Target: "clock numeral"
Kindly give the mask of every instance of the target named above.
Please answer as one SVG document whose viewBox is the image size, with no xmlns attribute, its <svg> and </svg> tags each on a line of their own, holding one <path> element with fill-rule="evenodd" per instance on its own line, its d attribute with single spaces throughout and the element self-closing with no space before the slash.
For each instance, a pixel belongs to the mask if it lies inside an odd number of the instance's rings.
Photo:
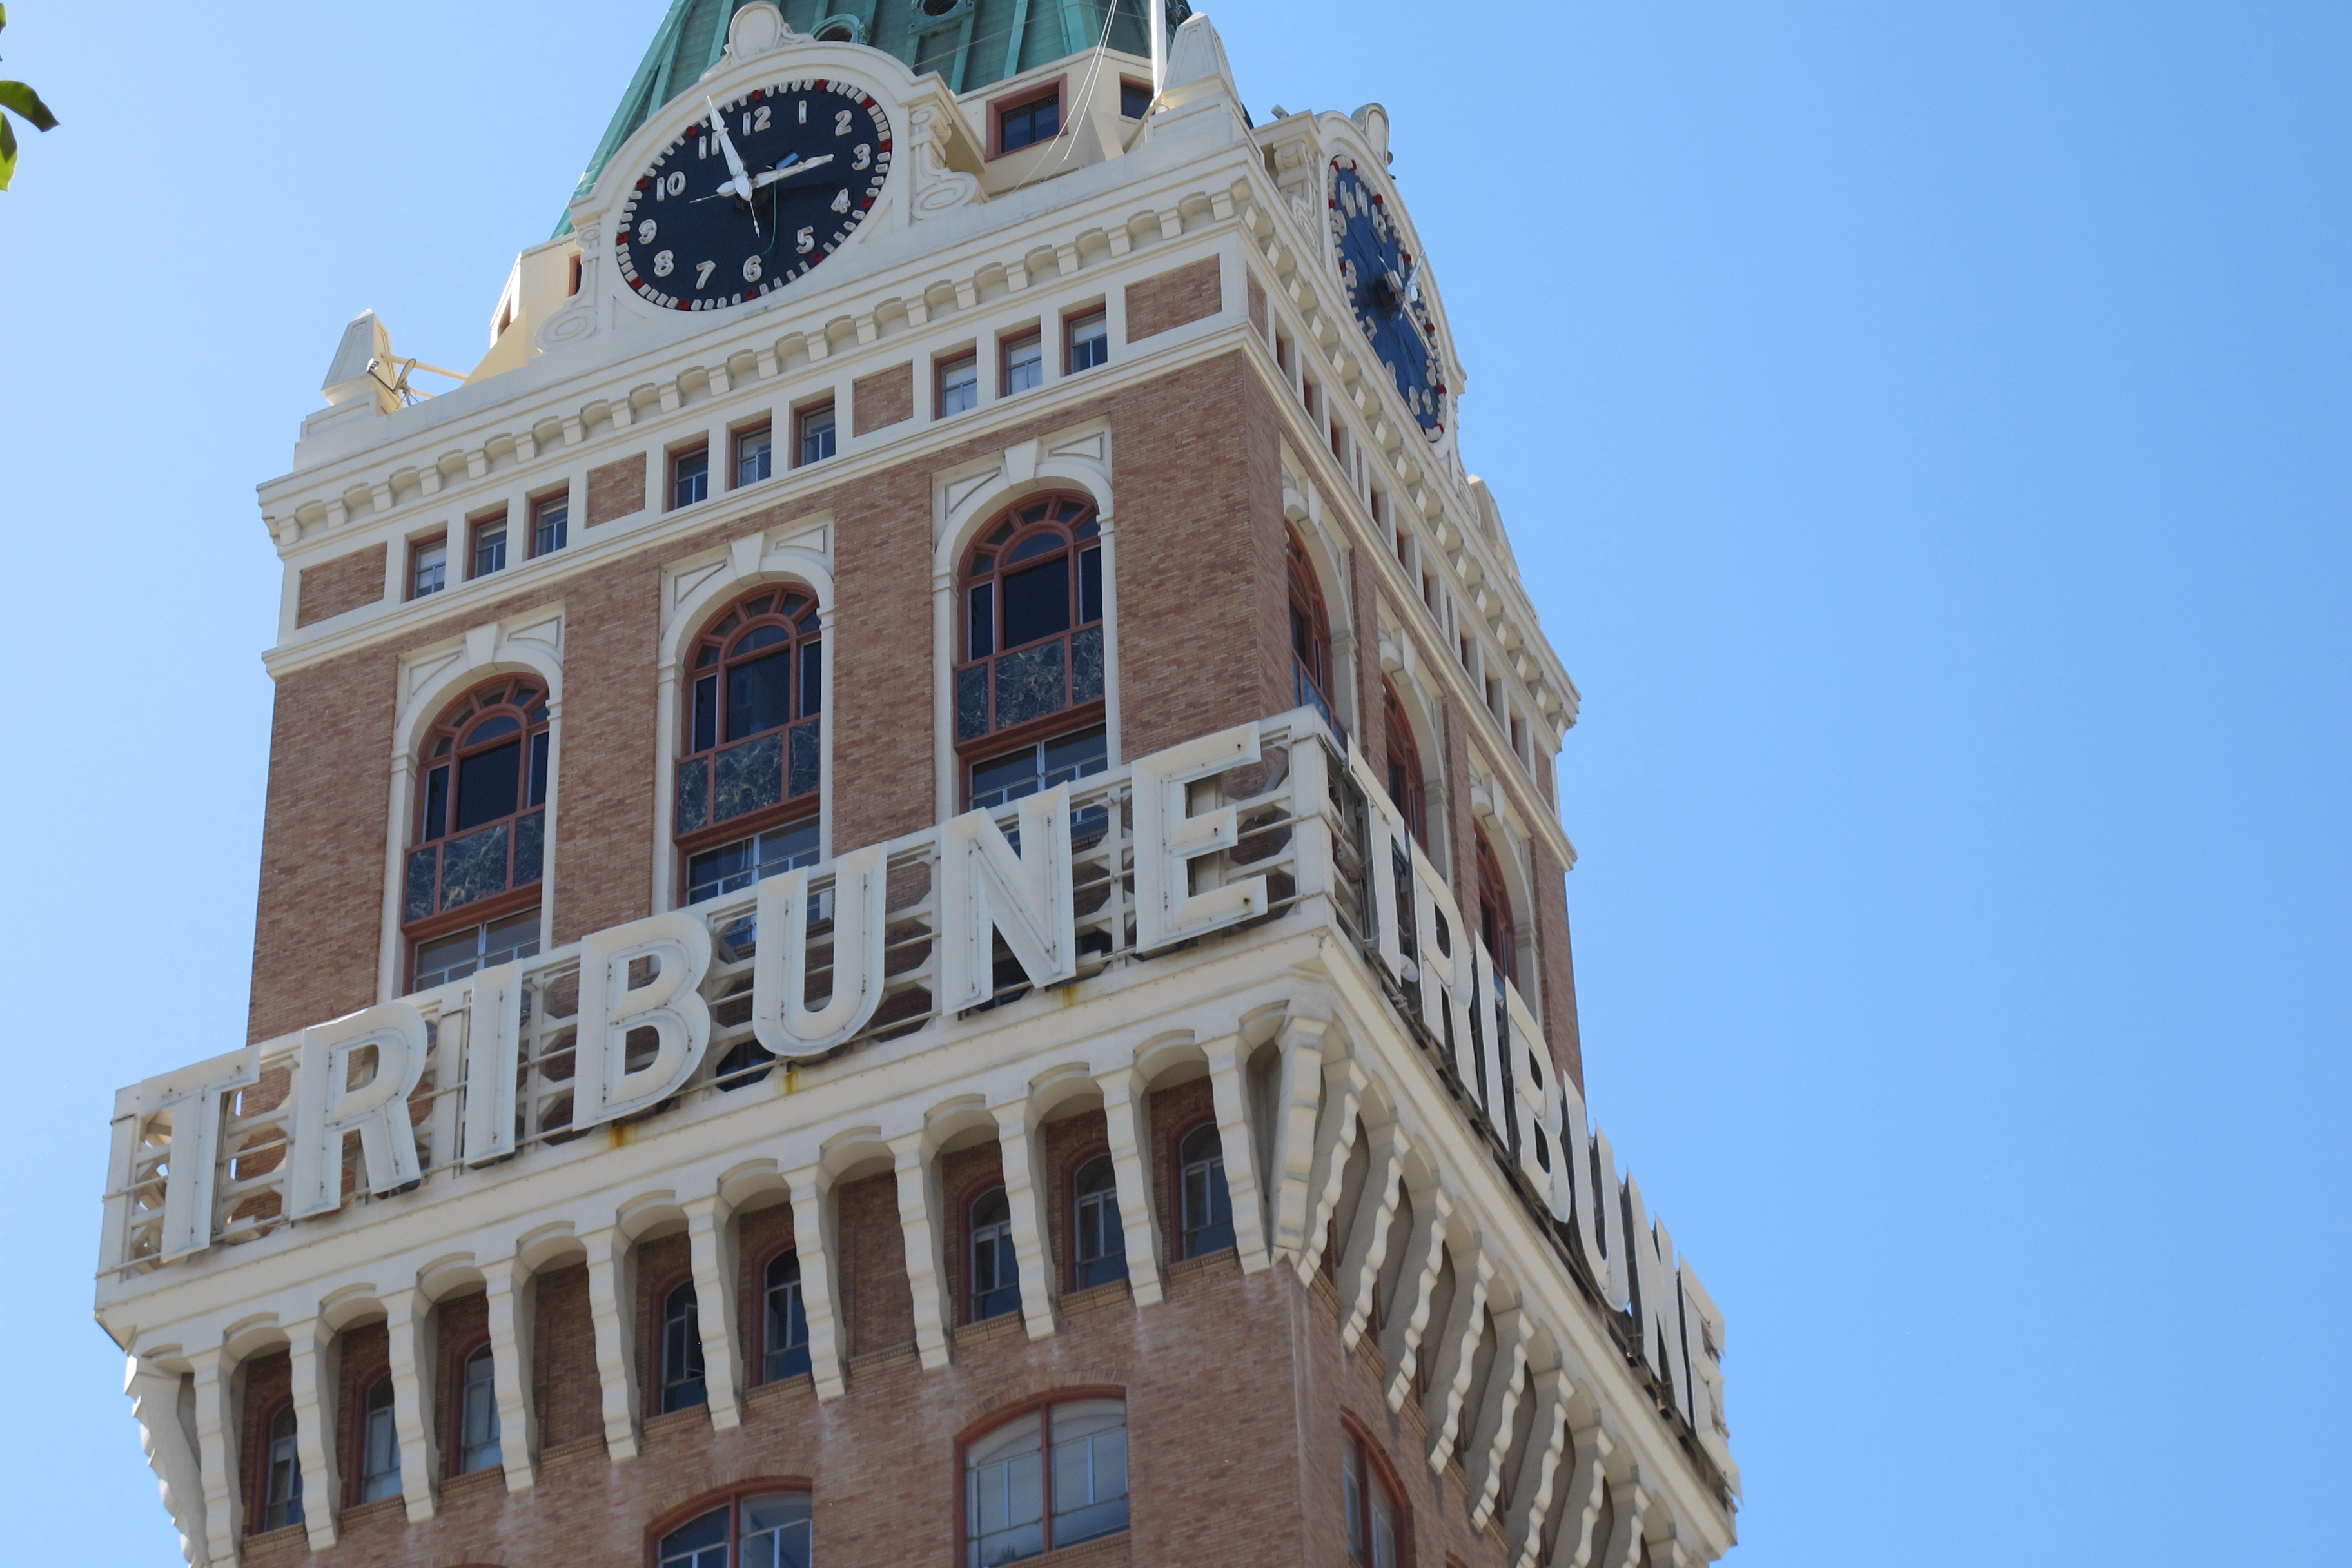
<svg viewBox="0 0 2352 1568">
<path fill-rule="evenodd" d="M 707 160 L 710 153 L 711 142 L 709 138 L 704 137 L 697 137 L 696 143 L 698 160 Z"/>
<path fill-rule="evenodd" d="M 709 260 L 705 260 L 698 264 L 698 275 L 695 286 L 698 290 L 703 289 L 707 284 L 709 278 L 716 268 L 717 264 Z"/>
<path fill-rule="evenodd" d="M 650 245 L 658 234 L 657 226 L 655 220 L 648 218 L 640 223 L 637 229 L 636 241 L 639 245 Z"/>
<path fill-rule="evenodd" d="M 771 122 L 771 107 L 763 104 L 745 114 L 742 127 L 746 135 L 767 130 Z"/>
<path fill-rule="evenodd" d="M 851 133 L 852 126 L 852 111 L 845 110 L 836 112 L 836 136 L 845 136 Z"/>
<path fill-rule="evenodd" d="M 675 262 L 673 253 L 668 250 L 663 250 L 656 253 L 653 258 L 652 269 L 656 277 L 668 277 L 675 269 Z"/>
<path fill-rule="evenodd" d="M 814 245 L 813 227 L 805 226 L 798 230 L 795 237 L 795 248 L 798 253 L 804 255 L 812 251 Z"/>
<path fill-rule="evenodd" d="M 686 187 L 687 178 L 682 170 L 672 172 L 666 176 L 656 176 L 654 183 L 654 193 L 657 202 L 670 196 L 682 195 Z"/>
<path fill-rule="evenodd" d="M 759 282 L 763 275 L 762 260 L 759 255 L 753 254 L 746 257 L 742 264 L 741 270 L 744 280 L 748 282 Z"/>
<path fill-rule="evenodd" d="M 870 144 L 859 143 L 854 149 L 853 161 L 851 166 L 853 170 L 862 171 L 871 166 L 872 157 L 872 150 Z"/>
<path fill-rule="evenodd" d="M 850 205 L 850 198 L 848 187 L 845 186 L 838 190 L 831 205 L 831 210 L 837 214 L 846 212 Z"/>
<path fill-rule="evenodd" d="M 807 123 L 808 116 L 808 106 L 806 99 L 798 100 L 798 122 L 802 124 Z"/>
</svg>

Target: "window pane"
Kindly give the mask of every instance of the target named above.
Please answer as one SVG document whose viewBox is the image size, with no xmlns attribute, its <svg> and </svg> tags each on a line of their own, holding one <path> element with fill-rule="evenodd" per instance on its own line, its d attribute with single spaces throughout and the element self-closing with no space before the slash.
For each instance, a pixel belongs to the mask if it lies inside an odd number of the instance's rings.
<svg viewBox="0 0 2352 1568">
<path fill-rule="evenodd" d="M 547 795 L 550 735 L 542 731 L 531 737 L 529 786 L 525 805 L 532 806 L 544 805 Z"/>
<path fill-rule="evenodd" d="M 812 1525 L 810 1499 L 806 1493 L 772 1493 L 746 1499 L 740 1504 L 740 1568 L 809 1568 Z"/>
<path fill-rule="evenodd" d="M 1054 1466 L 1054 1541 L 1057 1549 L 1125 1528 L 1128 1524 L 1128 1471 L 1124 1404 L 1118 1401 L 1086 1401 L 1054 1406 L 1050 1412 Z"/>
<path fill-rule="evenodd" d="M 412 596 L 421 596 L 440 591 L 445 584 L 446 552 L 446 544 L 437 542 L 417 549 L 415 554 L 412 590 Z"/>
<path fill-rule="evenodd" d="M 446 764 L 433 769 L 428 773 L 425 819 L 424 840 L 428 843 L 444 837 L 447 830 L 447 804 L 449 769 Z"/>
<path fill-rule="evenodd" d="M 718 677 L 711 675 L 699 678 L 694 684 L 692 752 L 698 752 L 709 750 L 717 742 Z"/>
<path fill-rule="evenodd" d="M 1127 1277 L 1123 1228 L 1118 1205 L 1115 1173 L 1110 1157 L 1104 1155 L 1088 1162 L 1076 1180 L 1076 1284 L 1081 1289 Z"/>
<path fill-rule="evenodd" d="M 1385 1489 L 1378 1479 L 1367 1475 L 1366 1489 L 1369 1494 L 1371 1516 L 1371 1568 L 1397 1568 L 1396 1529 L 1393 1508 Z"/>
<path fill-rule="evenodd" d="M 940 374 L 940 401 L 942 416 L 966 411 L 976 405 L 977 398 L 978 374 L 976 358 L 968 356 L 942 367 Z"/>
<path fill-rule="evenodd" d="M 982 1568 L 1040 1553 L 1044 1546 L 1040 1415 L 1034 1413 L 1012 1422 L 972 1447 L 967 1457 L 967 1531 L 969 1568 Z"/>
<path fill-rule="evenodd" d="M 1152 90 L 1148 85 L 1123 79 L 1120 85 L 1120 111 L 1123 118 L 1141 119 L 1150 108 Z"/>
<path fill-rule="evenodd" d="M 703 1515 L 665 1536 L 656 1547 L 658 1568 L 726 1568 L 730 1510 L 722 1507 Z"/>
<path fill-rule="evenodd" d="M 543 554 L 565 547 L 568 527 L 568 499 L 543 502 L 536 510 L 533 554 Z"/>
<path fill-rule="evenodd" d="M 818 823 L 813 819 L 769 831 L 760 837 L 755 850 L 758 876 L 761 880 L 792 868 L 810 867 L 817 863 Z"/>
<path fill-rule="evenodd" d="M 1004 647 L 1012 648 L 1066 629 L 1070 623 L 1069 565 L 1066 556 L 1004 577 Z"/>
<path fill-rule="evenodd" d="M 1102 619 L 1103 606 L 1099 548 L 1084 550 L 1079 556 L 1080 585 L 1079 624 L 1088 624 Z"/>
<path fill-rule="evenodd" d="M 501 525 L 485 530 L 477 534 L 472 569 L 472 575 L 479 576 L 503 569 L 506 563 L 506 529 Z"/>
<path fill-rule="evenodd" d="M 1362 1461 L 1360 1446 L 1352 1435 L 1343 1436 L 1342 1469 L 1342 1497 L 1350 1561 L 1360 1563 L 1366 1560 L 1365 1527 L 1362 1491 Z"/>
<path fill-rule="evenodd" d="M 705 1404 L 704 1365 L 695 1289 L 690 1282 L 673 1289 L 666 1302 L 664 1315 L 662 1410 L 668 1412 Z"/>
<path fill-rule="evenodd" d="M 737 464 L 736 485 L 741 486 L 765 479 L 771 476 L 772 460 L 771 430 L 763 428 L 740 435 L 737 440 Z"/>
<path fill-rule="evenodd" d="M 389 1378 L 379 1379 L 369 1392 L 364 1410 L 362 1501 L 372 1501 L 399 1494 L 400 1488 L 400 1453 L 394 1415 L 394 1389 Z"/>
<path fill-rule="evenodd" d="M 1010 393 L 1034 388 L 1042 382 L 1042 343 L 1038 338 L 1032 336 L 1008 346 L 1006 359 L 1006 391 Z"/>
<path fill-rule="evenodd" d="M 515 813 L 518 807 L 521 758 L 520 743 L 510 742 L 460 760 L 458 766 L 457 830 L 460 832 Z"/>
<path fill-rule="evenodd" d="M 746 838 L 693 857 L 688 865 L 688 902 L 701 901 L 750 885 L 753 879 L 753 841 Z"/>
<path fill-rule="evenodd" d="M 707 497 L 708 489 L 709 455 L 707 449 L 678 455 L 673 460 L 673 507 L 681 507 L 699 502 Z"/>
<path fill-rule="evenodd" d="M 1046 742 L 1042 747 L 1044 772 L 1043 787 L 1047 788 L 1101 773 L 1107 770 L 1107 731 L 1099 726 Z"/>
<path fill-rule="evenodd" d="M 485 928 L 482 940 L 484 965 L 493 965 L 537 954 L 540 916 L 536 910 L 491 922 Z"/>
<path fill-rule="evenodd" d="M 975 807 L 998 805 L 1036 792 L 1038 787 L 1039 748 L 1030 748 L 974 765 L 972 776 L 972 803 Z"/>
<path fill-rule="evenodd" d="M 968 598 L 968 626 L 969 629 L 968 658 L 976 659 L 994 652 L 994 635 L 992 584 L 982 584 L 970 588 Z"/>
<path fill-rule="evenodd" d="M 1185 1257 L 1200 1256 L 1236 1245 L 1218 1129 L 1213 1124 L 1203 1126 L 1187 1137 L 1181 1151 Z"/>
<path fill-rule="evenodd" d="M 788 648 L 728 669 L 726 739 L 732 741 L 774 728 L 790 721 L 792 656 Z"/>
<path fill-rule="evenodd" d="M 799 462 L 803 465 L 822 460 L 835 455 L 836 435 L 834 405 L 829 404 L 822 407 L 809 410 L 800 416 L 800 441 Z"/>
<path fill-rule="evenodd" d="M 803 718 L 819 715 L 823 710 L 823 660 L 821 641 L 803 644 L 801 652 L 801 682 L 799 712 Z"/>
<path fill-rule="evenodd" d="M 468 1473 L 500 1463 L 499 1415 L 495 1397 L 494 1367 L 491 1348 L 486 1344 L 470 1354 L 465 1364 L 460 1413 L 461 1438 L 460 1472 Z"/>
<path fill-rule="evenodd" d="M 799 1259 L 789 1250 L 773 1259 L 768 1268 L 765 1319 L 766 1379 L 772 1382 L 809 1372 L 808 1336 Z"/>
</svg>

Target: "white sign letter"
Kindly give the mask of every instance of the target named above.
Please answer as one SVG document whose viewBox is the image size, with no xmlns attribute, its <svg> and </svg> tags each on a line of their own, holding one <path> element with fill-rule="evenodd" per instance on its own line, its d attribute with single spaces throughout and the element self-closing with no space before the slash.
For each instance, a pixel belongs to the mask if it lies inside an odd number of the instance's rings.
<svg viewBox="0 0 2352 1568">
<path fill-rule="evenodd" d="M 1230 805 L 1195 816 L 1188 815 L 1188 784 L 1260 760 L 1256 726 L 1246 724 L 1157 752 L 1132 764 L 1138 951 L 1146 953 L 1252 918 L 1266 909 L 1266 879 L 1260 874 L 1196 895 L 1190 890 L 1190 862 L 1234 847 L 1238 841 L 1238 810 Z"/>
<path fill-rule="evenodd" d="M 755 908 L 759 937 L 754 958 L 753 1030 L 761 1046 L 780 1058 L 821 1055 L 848 1040 L 872 1017 L 883 992 L 887 897 L 887 845 L 869 847 L 842 857 L 832 865 L 834 942 L 832 992 L 826 1005 L 812 1013 L 806 1006 L 808 930 L 814 900 L 809 893 L 810 869 L 791 870 L 759 883 Z"/>
<path fill-rule="evenodd" d="M 464 1157 L 467 1165 L 482 1165 L 516 1152 L 516 1102 L 523 984 L 520 963 L 511 963 L 479 972 L 472 978 L 465 1020 L 465 1092 L 463 1131 Z M 449 1030 L 453 1020 L 445 1016 L 440 1028 Z"/>
<path fill-rule="evenodd" d="M 408 1101 L 426 1066 L 426 1025 L 421 1013 L 408 1003 L 393 1001 L 304 1030 L 295 1088 L 295 1121 L 285 1208 L 289 1218 L 301 1218 L 331 1212 L 342 1206 L 342 1157 L 347 1133 L 360 1133 L 370 1192 L 381 1194 L 415 1183 L 420 1174 Z M 370 1047 L 376 1051 L 375 1071 L 364 1085 L 348 1088 L 352 1058 Z"/>
<path fill-rule="evenodd" d="M 141 1120 L 168 1113 L 172 1123 L 160 1253 L 167 1261 L 210 1247 L 213 1234 L 213 1205 L 224 1095 L 257 1083 L 260 1076 L 258 1046 L 250 1046 L 141 1083 L 137 1091 L 136 1111 Z"/>
<path fill-rule="evenodd" d="M 944 1016 L 987 1002 L 994 992 L 992 932 L 1000 931 L 1034 986 L 1041 988 L 1071 979 L 1077 973 L 1067 784 L 1019 801 L 1019 829 L 1024 849 L 1018 857 L 986 809 L 969 812 L 944 824 L 940 831 L 940 1008 Z"/>
<path fill-rule="evenodd" d="M 650 1109 L 679 1089 L 698 1065 L 709 1040 L 709 1012 L 697 988 L 709 970 L 712 948 L 707 925 L 692 913 L 677 911 L 627 923 L 587 937 L 582 942 L 572 1126 L 584 1128 Z M 659 1041 L 653 1059 L 634 1072 L 626 1068 L 628 1035 L 641 1027 L 656 1030 Z M 658 971 L 646 984 L 631 989 L 628 973 L 635 960 L 652 959 Z"/>
</svg>

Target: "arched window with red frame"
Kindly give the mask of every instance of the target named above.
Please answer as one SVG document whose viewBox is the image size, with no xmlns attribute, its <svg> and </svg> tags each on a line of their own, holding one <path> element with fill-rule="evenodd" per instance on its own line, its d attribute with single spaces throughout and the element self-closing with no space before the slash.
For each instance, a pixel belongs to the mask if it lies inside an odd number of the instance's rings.
<svg viewBox="0 0 2352 1568">
<path fill-rule="evenodd" d="M 1316 707 L 1335 733 L 1344 733 L 1335 713 L 1330 696 L 1332 689 L 1329 621 L 1318 575 L 1296 531 L 1286 526 L 1286 550 L 1290 637 L 1294 673 L 1294 699 L 1298 704 Z"/>
<path fill-rule="evenodd" d="M 696 902 L 745 888 L 767 876 L 816 861 L 821 796 L 821 730 L 824 681 L 822 614 L 813 591 L 793 584 L 766 584 L 737 598 L 718 614 L 688 650 L 680 760 L 677 765 L 676 836 L 684 865 L 684 901 Z"/>
<path fill-rule="evenodd" d="M 707 1496 L 667 1515 L 648 1532 L 648 1558 L 653 1568 L 814 1568 L 812 1493 L 804 1482 L 763 1480 L 742 1483 Z"/>
<path fill-rule="evenodd" d="M 404 877 L 403 922 L 415 949 L 411 988 L 422 990 L 538 951 L 546 808 L 551 779 L 551 721 L 545 683 L 535 677 L 500 677 L 452 703 L 423 741 L 412 835 Z"/>
<path fill-rule="evenodd" d="M 962 1443 L 964 1479 L 961 1562 L 969 1568 L 992 1568 L 1124 1531 L 1129 1526 L 1127 1418 L 1124 1396 L 1118 1390 L 1071 1390 L 1002 1420 Z"/>
<path fill-rule="evenodd" d="M 1092 500 L 1072 494 L 1051 494 L 1024 500 L 982 528 L 959 564 L 958 658 L 954 671 L 957 747 L 967 766 L 966 795 L 973 805 L 998 804 L 1106 769 L 1108 750 L 1100 725 L 1106 680 L 1105 590 L 1100 529 Z"/>
<path fill-rule="evenodd" d="M 1382 678 L 1382 700 L 1388 791 L 1413 839 L 1427 847 L 1424 773 L 1412 728 L 1391 681 Z"/>
<path fill-rule="evenodd" d="M 1510 896 L 1501 868 L 1484 827 L 1475 831 L 1475 849 L 1481 938 L 1503 978 L 1517 984 L 1517 942 Z"/>
<path fill-rule="evenodd" d="M 1341 1495 L 1350 1562 L 1365 1568 L 1409 1568 L 1409 1536 L 1406 1509 L 1383 1457 L 1350 1426 L 1342 1432 Z"/>
</svg>

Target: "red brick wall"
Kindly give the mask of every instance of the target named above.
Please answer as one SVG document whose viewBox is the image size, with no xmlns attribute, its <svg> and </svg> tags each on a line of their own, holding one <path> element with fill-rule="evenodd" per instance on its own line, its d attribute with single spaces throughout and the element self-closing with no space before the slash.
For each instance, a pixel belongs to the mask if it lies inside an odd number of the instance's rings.
<svg viewBox="0 0 2352 1568">
<path fill-rule="evenodd" d="M 1086 1110 L 1048 1122 L 1042 1130 L 1042 1179 L 1046 1184 L 1047 1248 L 1054 1264 L 1054 1290 L 1056 1296 L 1074 1286 L 1076 1261 L 1070 1229 L 1073 1217 L 1073 1184 L 1079 1166 L 1097 1153 L 1107 1151 L 1107 1122 L 1101 1110 Z"/>
<path fill-rule="evenodd" d="M 1535 912 L 1538 957 L 1542 981 L 1542 1025 L 1552 1060 L 1581 1094 L 1583 1084 L 1580 1032 L 1563 869 L 1540 838 L 1532 845 L 1532 875 L 1537 908 Z"/>
<path fill-rule="evenodd" d="M 297 625 L 303 627 L 383 598 L 388 545 L 380 543 L 302 570 L 299 579 Z"/>
<path fill-rule="evenodd" d="M 1248 316 L 1252 324 L 1262 339 L 1271 342 L 1268 316 L 1268 304 L 1265 291 L 1254 272 L 1245 272 Z"/>
<path fill-rule="evenodd" d="M 389 1336 L 385 1322 L 379 1321 L 352 1326 L 336 1334 L 334 1342 L 335 1430 L 334 1449 L 344 1504 L 354 1504 L 359 1500 L 364 1461 L 364 1399 L 369 1387 L 389 1368 Z"/>
<path fill-rule="evenodd" d="M 859 437 L 912 417 L 913 409 L 913 367 L 910 362 L 856 379 L 852 384 L 853 432 Z"/>
<path fill-rule="evenodd" d="M 532 1279 L 533 1362 L 530 1370 L 531 1392 L 542 1450 L 601 1436 L 603 1429 L 600 1385 L 585 1262 L 540 1271 Z"/>
<path fill-rule="evenodd" d="M 436 1303 L 434 1311 L 435 1396 L 440 1463 L 444 1477 L 457 1475 L 462 1459 L 462 1400 L 465 1360 L 485 1341 L 488 1330 L 488 1298 L 479 1289 Z"/>
<path fill-rule="evenodd" d="M 1165 1261 L 1174 1262 L 1181 1258 L 1183 1240 L 1181 1191 L 1181 1163 L 1178 1158 L 1178 1133 L 1214 1112 L 1213 1089 L 1206 1076 L 1150 1094 L 1148 1121 L 1150 1139 L 1148 1165 L 1152 1173 L 1157 1221 Z"/>
<path fill-rule="evenodd" d="M 845 1325 L 846 1356 L 854 1358 L 913 1348 L 915 1341 L 913 1306 L 897 1200 L 897 1178 L 894 1173 L 884 1173 L 841 1184 L 835 1192 L 843 1321 Z"/>
<path fill-rule="evenodd" d="M 1220 259 L 1214 255 L 1126 286 L 1127 342 L 1135 342 L 1216 313 L 1222 307 Z"/>
<path fill-rule="evenodd" d="M 664 1310 L 668 1294 L 679 1284 L 691 1282 L 690 1243 L 683 1233 L 639 1243 L 634 1259 L 637 1343 L 634 1350 L 641 1413 L 646 1417 L 662 1414 Z"/>
<path fill-rule="evenodd" d="M 266 1516 L 264 1507 L 269 1422 L 290 1393 L 290 1355 L 283 1350 L 251 1358 L 242 1367 L 243 1385 L 239 1425 L 240 1443 L 237 1479 L 244 1495 L 246 1533 L 261 1533 Z"/>
<path fill-rule="evenodd" d="M 647 459 L 642 453 L 591 469 L 587 480 L 586 526 L 593 527 L 642 511 L 646 506 Z"/>
</svg>

